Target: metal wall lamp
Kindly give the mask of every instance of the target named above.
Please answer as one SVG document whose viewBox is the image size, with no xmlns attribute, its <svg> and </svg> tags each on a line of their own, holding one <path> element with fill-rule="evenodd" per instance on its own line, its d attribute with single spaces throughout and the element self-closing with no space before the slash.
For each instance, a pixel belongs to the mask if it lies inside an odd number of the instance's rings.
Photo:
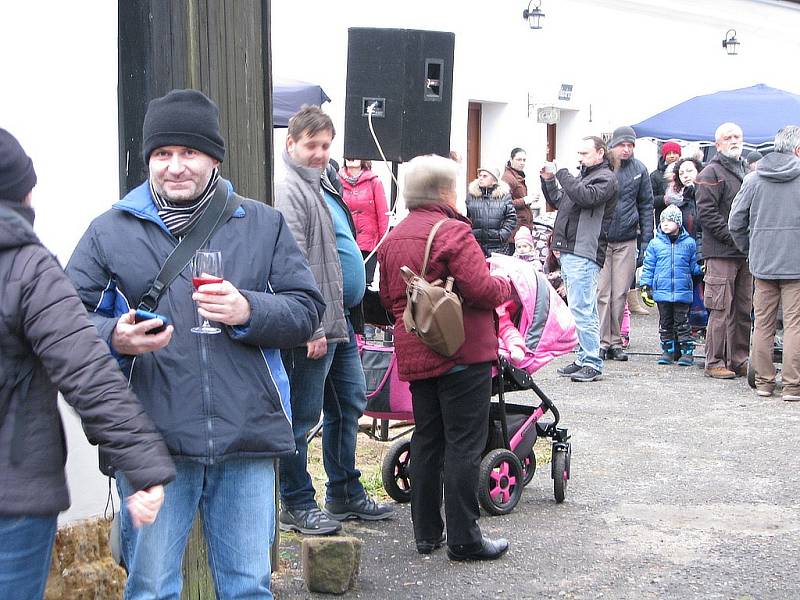
<svg viewBox="0 0 800 600">
<path fill-rule="evenodd" d="M 723 39 L 722 44 L 728 55 L 738 55 L 738 48 L 740 44 L 736 37 L 736 29 L 729 29 L 726 33 L 726 39 Z"/>
<path fill-rule="evenodd" d="M 540 8 L 541 4 L 541 0 L 529 0 L 528 8 L 523 11 L 523 19 L 528 21 L 529 27 L 534 30 L 542 29 L 541 19 L 545 17 L 544 13 Z"/>
</svg>

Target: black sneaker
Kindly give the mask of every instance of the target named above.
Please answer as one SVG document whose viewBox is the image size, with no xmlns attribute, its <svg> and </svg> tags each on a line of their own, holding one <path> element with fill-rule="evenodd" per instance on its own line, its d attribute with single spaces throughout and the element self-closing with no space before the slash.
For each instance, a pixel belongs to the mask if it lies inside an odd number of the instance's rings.
<svg viewBox="0 0 800 600">
<path fill-rule="evenodd" d="M 628 356 L 621 347 L 613 347 L 608 349 L 607 354 L 608 359 L 612 360 L 621 361 L 628 361 L 629 357 Z M 600 358 L 604 358 L 602 354 Z"/>
<path fill-rule="evenodd" d="M 340 531 L 342 527 L 341 523 L 330 518 L 323 511 L 316 507 L 306 510 L 300 509 L 282 509 L 280 515 L 279 524 L 281 531 L 294 531 L 306 535 L 328 535 Z"/>
<path fill-rule="evenodd" d="M 602 346 L 599 350 L 599 356 L 601 360 L 606 360 L 608 353 L 609 349 L 607 348 L 602 348 Z"/>
<path fill-rule="evenodd" d="M 333 519 L 340 521 L 351 519 L 359 519 L 372 521 L 377 520 L 382 520 L 391 517 L 394 512 L 393 507 L 387 504 L 380 504 L 365 494 L 363 498 L 349 502 L 331 501 L 326 501 L 324 512 Z"/>
<path fill-rule="evenodd" d="M 558 369 L 557 370 L 558 375 L 566 377 L 570 376 L 576 373 L 581 370 L 581 367 L 574 362 L 566 366 Z"/>
<path fill-rule="evenodd" d="M 585 365 L 571 376 L 571 380 L 575 382 L 590 382 L 602 379 L 602 373 L 590 366 Z"/>
</svg>

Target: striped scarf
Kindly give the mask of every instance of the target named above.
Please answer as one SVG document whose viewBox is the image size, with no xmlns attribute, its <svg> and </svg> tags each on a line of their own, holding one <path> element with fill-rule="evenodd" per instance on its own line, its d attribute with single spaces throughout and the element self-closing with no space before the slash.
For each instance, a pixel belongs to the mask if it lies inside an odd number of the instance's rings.
<svg viewBox="0 0 800 600">
<path fill-rule="evenodd" d="M 214 168 L 208 183 L 206 187 L 196 199 L 188 202 L 179 203 L 171 202 L 157 192 L 151 179 L 150 184 L 151 194 L 158 210 L 158 214 L 172 235 L 179 238 L 186 234 L 200 218 L 216 190 L 216 185 L 219 179 L 219 169 Z"/>
</svg>

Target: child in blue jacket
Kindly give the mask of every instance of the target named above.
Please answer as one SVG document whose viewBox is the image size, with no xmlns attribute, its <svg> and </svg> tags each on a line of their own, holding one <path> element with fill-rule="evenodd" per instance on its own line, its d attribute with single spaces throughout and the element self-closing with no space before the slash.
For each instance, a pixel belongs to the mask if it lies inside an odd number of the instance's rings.
<svg viewBox="0 0 800 600">
<path fill-rule="evenodd" d="M 695 241 L 682 226 L 682 213 L 676 206 L 670 205 L 661 213 L 659 230 L 648 246 L 645 255 L 641 280 L 642 293 L 648 300 L 657 302 L 659 314 L 659 330 L 662 352 L 657 364 L 672 364 L 677 348 L 681 352 L 677 365 L 688 366 L 693 364 L 694 343 L 692 339 L 689 321 L 689 312 L 693 298 L 693 276 L 703 274 L 697 262 L 697 249 Z"/>
</svg>

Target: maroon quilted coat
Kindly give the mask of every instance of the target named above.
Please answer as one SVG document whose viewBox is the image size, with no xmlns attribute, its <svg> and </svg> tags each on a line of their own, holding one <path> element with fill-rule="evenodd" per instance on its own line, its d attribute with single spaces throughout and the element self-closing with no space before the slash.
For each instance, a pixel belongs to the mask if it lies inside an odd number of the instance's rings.
<svg viewBox="0 0 800 600">
<path fill-rule="evenodd" d="M 380 299 L 395 319 L 395 345 L 400 379 L 407 381 L 419 380 L 440 376 L 456 366 L 487 362 L 497 359 L 498 344 L 494 313 L 494 308 L 508 299 L 511 293 L 510 284 L 504 279 L 490 275 L 481 249 L 473 235 L 469 221 L 447 206 L 436 204 L 413 209 L 389 234 L 378 250 L 380 269 Z M 440 227 L 433 242 L 426 278 L 430 281 L 452 275 L 456 282 L 455 287 L 462 299 L 466 340 L 457 353 L 449 358 L 438 354 L 428 348 L 415 336 L 406 332 L 402 319 L 406 303 L 406 286 L 399 269 L 404 265 L 420 274 L 427 237 L 435 222 L 447 217 L 452 219 Z"/>
</svg>

